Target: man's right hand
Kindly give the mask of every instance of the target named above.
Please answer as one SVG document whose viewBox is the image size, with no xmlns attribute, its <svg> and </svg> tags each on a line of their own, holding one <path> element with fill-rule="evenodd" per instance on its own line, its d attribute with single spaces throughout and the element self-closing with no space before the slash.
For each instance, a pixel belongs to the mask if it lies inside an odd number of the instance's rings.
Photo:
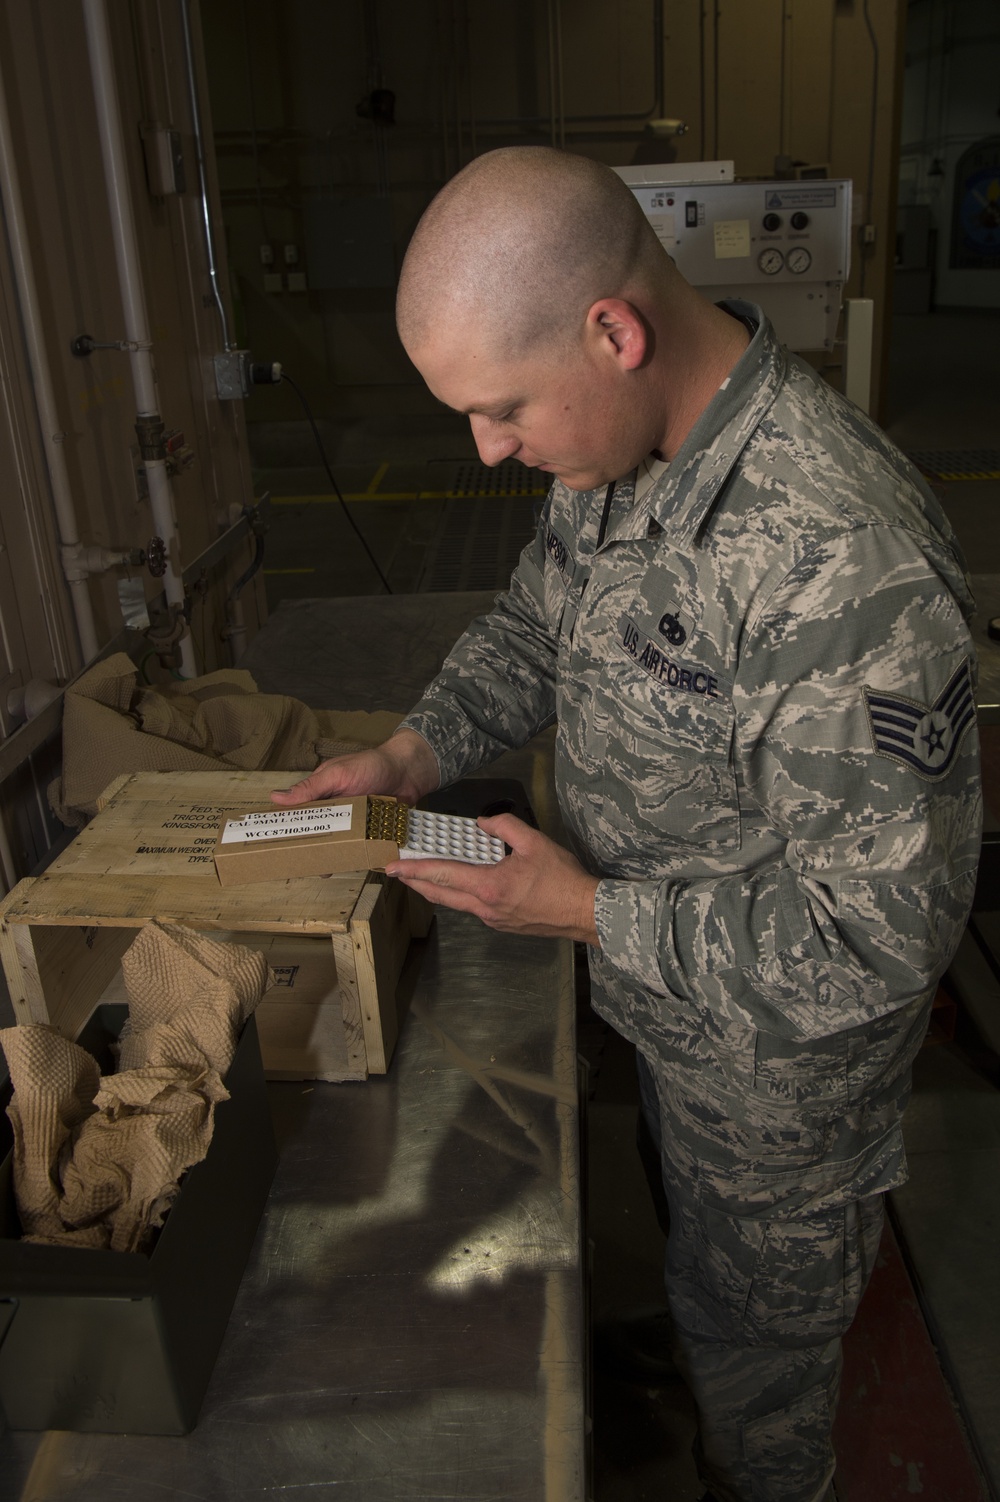
<svg viewBox="0 0 1000 1502">
<path fill-rule="evenodd" d="M 439 771 L 436 759 L 427 742 L 413 730 L 401 729 L 380 746 L 336 757 L 322 763 L 308 776 L 286 790 L 272 792 L 271 800 L 281 806 L 294 806 L 330 798 L 367 794 L 389 794 L 411 805 L 439 785 Z"/>
</svg>

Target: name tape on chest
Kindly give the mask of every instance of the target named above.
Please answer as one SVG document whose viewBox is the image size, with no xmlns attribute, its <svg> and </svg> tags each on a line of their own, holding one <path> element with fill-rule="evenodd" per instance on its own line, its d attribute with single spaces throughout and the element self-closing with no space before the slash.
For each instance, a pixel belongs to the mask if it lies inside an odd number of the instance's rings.
<svg viewBox="0 0 1000 1502">
<path fill-rule="evenodd" d="M 942 779 L 951 768 L 966 733 L 976 716 L 970 663 L 966 658 L 953 675 L 932 706 L 865 686 L 863 691 L 873 745 L 876 752 L 909 768 L 925 780 Z"/>
<path fill-rule="evenodd" d="M 643 633 L 626 613 L 620 619 L 617 630 L 619 643 L 628 655 L 654 679 L 671 688 L 711 698 L 721 697 L 717 678 L 701 668 L 680 662 L 664 653 L 659 646 Z"/>
<path fill-rule="evenodd" d="M 570 553 L 566 544 L 555 529 L 550 526 L 546 529 L 545 545 L 546 553 L 560 574 L 568 580 L 571 576 Z"/>
</svg>

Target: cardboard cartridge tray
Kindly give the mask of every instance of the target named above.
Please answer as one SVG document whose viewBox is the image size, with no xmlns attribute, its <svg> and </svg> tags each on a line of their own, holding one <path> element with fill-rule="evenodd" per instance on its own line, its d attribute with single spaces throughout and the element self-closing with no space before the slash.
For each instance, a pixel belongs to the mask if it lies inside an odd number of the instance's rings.
<svg viewBox="0 0 1000 1502">
<path fill-rule="evenodd" d="M 225 1082 L 231 1098 L 216 1107 L 212 1140 L 206 1157 L 184 1174 L 179 1193 L 148 1254 L 24 1243 L 12 1187 L 12 1129 L 4 1111 L 11 1094 L 9 1082 L 0 1093 L 0 1404 L 10 1429 L 181 1435 L 193 1428 L 220 1349 L 278 1160 L 254 1018 L 245 1025 Z M 110 1048 L 126 1018 L 125 1006 L 101 1005 L 77 1040 L 95 1056 L 105 1073 L 112 1068 Z"/>
<path fill-rule="evenodd" d="M 390 797 L 356 796 L 340 800 L 277 810 L 274 804 L 239 812 L 222 822 L 214 850 L 215 867 L 222 886 L 379 869 L 399 856 L 399 833 L 405 831 L 406 807 Z"/>
<path fill-rule="evenodd" d="M 377 871 L 399 858 L 436 856 L 485 865 L 503 858 L 503 843 L 479 829 L 474 818 L 411 808 L 389 796 L 357 796 L 281 809 L 272 805 L 233 814 L 222 822 L 214 850 L 214 863 L 222 886 L 329 875 L 351 871 Z"/>
</svg>

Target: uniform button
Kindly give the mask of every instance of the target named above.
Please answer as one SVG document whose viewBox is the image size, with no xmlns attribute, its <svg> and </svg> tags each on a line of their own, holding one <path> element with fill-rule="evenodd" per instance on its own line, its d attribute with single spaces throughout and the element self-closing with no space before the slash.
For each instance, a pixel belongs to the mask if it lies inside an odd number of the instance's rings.
<svg viewBox="0 0 1000 1502">
<path fill-rule="evenodd" d="M 656 519 L 650 519 L 648 523 L 647 532 L 647 537 L 655 537 L 661 535 L 663 531 L 662 527 Z"/>
</svg>

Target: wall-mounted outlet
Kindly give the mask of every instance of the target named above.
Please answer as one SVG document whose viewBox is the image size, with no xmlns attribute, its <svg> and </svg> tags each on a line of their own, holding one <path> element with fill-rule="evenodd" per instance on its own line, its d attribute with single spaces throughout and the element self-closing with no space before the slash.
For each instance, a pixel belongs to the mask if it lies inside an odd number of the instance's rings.
<svg viewBox="0 0 1000 1502">
<path fill-rule="evenodd" d="M 182 194 L 187 189 L 180 133 L 175 129 L 152 121 L 140 127 L 147 178 L 150 193 L 157 197 Z"/>
</svg>

